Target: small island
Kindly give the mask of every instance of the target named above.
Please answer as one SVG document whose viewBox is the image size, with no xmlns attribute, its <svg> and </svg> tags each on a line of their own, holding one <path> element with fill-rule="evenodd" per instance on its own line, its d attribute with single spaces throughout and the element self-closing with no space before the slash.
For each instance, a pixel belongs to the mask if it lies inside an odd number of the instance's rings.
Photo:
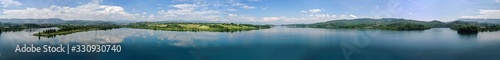
<svg viewBox="0 0 500 60">
<path fill-rule="evenodd" d="M 139 23 L 134 23 L 127 25 L 127 27 L 132 28 L 146 29 L 157 30 L 176 31 L 203 31 L 222 32 L 231 32 L 238 31 L 255 30 L 260 29 L 271 28 L 271 25 L 258 25 L 244 24 L 226 23 L 190 23 L 172 22 L 137 22 Z"/>
</svg>

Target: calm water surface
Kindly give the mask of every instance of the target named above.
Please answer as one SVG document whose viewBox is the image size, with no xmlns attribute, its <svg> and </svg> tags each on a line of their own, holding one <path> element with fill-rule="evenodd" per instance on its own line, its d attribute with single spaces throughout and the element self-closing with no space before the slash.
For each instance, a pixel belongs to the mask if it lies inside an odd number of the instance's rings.
<svg viewBox="0 0 500 60">
<path fill-rule="evenodd" d="M 13 32 L 2 32 L 0 35 L 0 60 L 22 60 L 29 59 L 37 60 L 41 59 L 60 60 L 489 60 L 500 59 L 500 32 L 484 32 L 476 34 L 470 34 L 464 35 L 458 34 L 454 31 L 447 28 L 435 28 L 422 31 L 398 31 L 376 30 L 337 29 L 297 28 L 276 27 L 269 29 L 236 32 L 190 32 L 168 31 L 159 31 L 140 29 L 123 28 L 103 31 L 97 31 L 81 32 L 67 35 L 63 35 L 52 38 L 47 38 L 32 36 L 35 33 L 45 29 L 38 29 Z M 76 45 L 74 44 L 117 44 L 122 46 L 122 51 L 119 53 L 72 53 L 68 54 L 64 53 L 15 53 L 14 50 L 17 44 L 53 45 L 66 44 Z"/>
</svg>

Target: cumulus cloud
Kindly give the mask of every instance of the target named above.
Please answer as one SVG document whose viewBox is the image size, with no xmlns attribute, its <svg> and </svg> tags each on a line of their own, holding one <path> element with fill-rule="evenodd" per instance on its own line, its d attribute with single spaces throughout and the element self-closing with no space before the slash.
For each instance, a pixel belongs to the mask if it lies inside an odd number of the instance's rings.
<svg viewBox="0 0 500 60">
<path fill-rule="evenodd" d="M 240 15 L 232 14 L 228 14 L 228 16 L 223 19 L 226 19 L 221 21 L 230 22 L 258 22 L 257 19 L 258 18 L 250 15 Z"/>
<path fill-rule="evenodd" d="M 338 19 L 346 19 L 359 18 L 356 16 L 351 14 L 345 15 L 323 14 L 316 14 L 325 10 L 323 9 L 312 9 L 300 11 L 306 13 L 314 13 L 314 14 L 294 16 L 295 17 L 285 16 L 262 16 L 257 17 L 250 15 L 243 14 L 239 14 L 231 13 L 240 9 L 255 9 L 256 7 L 245 4 L 239 2 L 207 3 L 186 3 L 174 4 L 167 6 L 170 8 L 160 10 L 156 12 L 139 12 L 134 9 L 131 11 L 139 13 L 132 14 L 125 11 L 123 7 L 118 6 L 106 5 L 101 5 L 102 0 L 93 0 L 92 2 L 86 3 L 76 7 L 60 6 L 55 5 L 45 8 L 37 8 L 15 9 L 4 9 L 0 18 L 59 18 L 67 20 L 194 20 L 213 21 L 232 22 L 243 23 L 247 23 L 272 24 L 295 23 L 309 23 L 320 22 Z M 258 7 L 262 9 L 266 9 L 269 7 Z M 222 10 L 218 8 L 227 8 L 227 10 Z"/>
<path fill-rule="evenodd" d="M 322 22 L 331 20 L 342 19 L 350 19 L 359 18 L 356 16 L 351 14 L 349 15 L 342 15 L 324 14 L 311 14 L 307 15 L 303 15 L 300 17 L 295 17 L 277 16 L 272 16 L 262 17 L 260 18 L 248 15 L 243 16 L 237 15 L 227 15 L 229 16 L 225 18 L 229 20 L 227 21 L 239 20 L 249 22 L 259 22 L 261 24 L 282 24 L 287 23 L 291 24 L 296 23 L 309 23 Z"/>
<path fill-rule="evenodd" d="M 172 9 L 166 9 L 158 11 L 156 16 L 155 17 L 156 20 L 197 20 L 222 21 L 226 21 L 230 20 L 234 21 L 253 20 L 254 16 L 244 15 L 239 15 L 229 13 L 239 11 L 239 9 L 253 9 L 257 8 L 257 7 L 245 4 L 235 0 L 231 0 L 227 2 L 215 2 L 195 1 L 198 2 L 202 2 L 200 3 L 193 3 L 191 4 L 187 3 L 175 4 L 171 5 Z M 228 8 L 226 9 L 218 9 L 220 8 Z"/>
<path fill-rule="evenodd" d="M 156 12 L 148 12 L 136 13 L 132 14 L 124 10 L 124 8 L 120 6 L 104 5 L 100 4 L 103 0 L 94 0 L 90 2 L 82 4 L 82 5 L 74 7 L 54 5 L 44 8 L 30 8 L 30 7 L 23 9 L 4 9 L 1 13 L 0 18 L 34 18 L 38 19 L 43 18 L 60 18 L 66 20 L 208 20 L 212 21 L 217 20 L 230 20 L 228 19 L 221 19 L 220 16 L 226 16 L 223 14 L 230 14 L 224 11 L 239 11 L 235 8 L 248 9 L 255 9 L 256 7 L 241 3 L 239 1 L 221 2 L 210 2 L 194 3 L 190 4 L 186 3 L 175 4 L 169 5 L 170 9 L 163 9 Z M 232 14 L 227 16 L 239 17 L 237 19 L 249 19 L 247 15 L 240 15 Z M 221 7 L 229 9 L 226 10 L 220 10 Z M 134 8 L 131 12 L 138 12 Z M 3 2 L 8 0 L 0 0 Z M 180 2 L 185 2 L 183 1 L 177 1 Z M 9 0 L 7 1 L 13 1 Z"/>
<path fill-rule="evenodd" d="M 150 16 L 149 14 L 148 20 L 154 20 L 155 16 L 151 14 Z"/>
<path fill-rule="evenodd" d="M 238 16 L 235 14 L 228 14 L 228 16 Z"/>
<path fill-rule="evenodd" d="M 500 10 L 488 10 L 480 9 L 479 12 L 480 10 L 479 14 L 481 15 L 469 16 L 462 16 L 462 18 L 500 18 Z"/>
<path fill-rule="evenodd" d="M 94 0 L 86 4 L 75 7 L 60 6 L 54 5 L 53 5 L 48 8 L 30 8 L 14 10 L 4 10 L 2 13 L 5 15 L 1 15 L 0 18 L 59 18 L 69 20 L 115 20 L 130 19 L 134 19 L 138 18 L 136 17 L 132 14 L 127 13 L 123 8 L 119 6 L 102 5 L 98 4 L 103 1 L 100 0 Z"/>
<path fill-rule="evenodd" d="M 233 2 L 229 4 L 231 4 L 231 6 L 241 7 L 239 8 L 248 9 L 254 9 L 256 7 L 245 4 L 237 2 Z"/>
<path fill-rule="evenodd" d="M 264 22 L 271 22 L 283 19 L 287 18 L 285 17 L 263 17 L 262 20 Z"/>
<path fill-rule="evenodd" d="M 319 9 L 312 9 L 310 10 L 309 11 L 309 12 L 314 13 L 321 12 L 323 10 Z"/>
<path fill-rule="evenodd" d="M 4 5 L 2 7 L 16 6 L 22 5 L 22 3 L 18 1 L 10 0 L 0 0 L 0 4 Z"/>
<path fill-rule="evenodd" d="M 357 18 L 359 18 L 357 16 L 350 14 L 350 17 Z"/>
<path fill-rule="evenodd" d="M 233 9 L 227 9 L 227 11 L 237 11 L 239 10 Z"/>
<path fill-rule="evenodd" d="M 171 6 L 177 9 L 162 10 L 157 12 L 160 16 L 159 19 L 176 20 L 218 20 L 219 18 L 220 11 L 218 10 L 200 9 L 207 7 L 203 5 L 191 4 L 176 4 Z"/>
<path fill-rule="evenodd" d="M 309 9 L 311 10 L 303 11 L 305 10 L 303 10 L 299 12 L 306 13 L 317 13 L 322 11 L 324 9 Z"/>
</svg>

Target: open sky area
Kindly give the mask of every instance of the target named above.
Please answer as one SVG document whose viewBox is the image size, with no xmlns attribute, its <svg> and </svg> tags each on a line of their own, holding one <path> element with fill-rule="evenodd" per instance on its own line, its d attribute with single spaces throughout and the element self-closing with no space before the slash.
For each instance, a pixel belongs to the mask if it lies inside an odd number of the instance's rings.
<svg viewBox="0 0 500 60">
<path fill-rule="evenodd" d="M 411 19 L 425 21 L 439 20 L 440 21 L 452 21 L 457 19 L 466 18 L 482 19 L 489 18 L 500 18 L 500 0 L 0 0 L 0 18 L 4 19 L 15 18 L 32 18 L 36 19 L 53 18 L 59 18 L 65 20 L 96 20 L 115 21 L 119 20 L 138 21 L 176 21 L 180 20 L 193 21 L 205 21 L 228 22 L 259 24 L 286 24 L 322 22 L 331 20 L 344 19 L 367 18 L 398 18 Z"/>
</svg>

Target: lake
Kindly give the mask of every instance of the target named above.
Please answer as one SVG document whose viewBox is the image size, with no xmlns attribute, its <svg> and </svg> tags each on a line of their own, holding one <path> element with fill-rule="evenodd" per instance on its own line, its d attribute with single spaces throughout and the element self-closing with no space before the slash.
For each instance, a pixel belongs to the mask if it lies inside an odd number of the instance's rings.
<svg viewBox="0 0 500 60">
<path fill-rule="evenodd" d="M 110 30 L 106 30 L 82 32 L 59 36 L 51 38 L 38 37 L 31 35 L 45 29 L 33 29 L 15 32 L 2 32 L 0 36 L 0 60 L 36 60 L 40 59 L 55 60 L 491 60 L 500 59 L 500 32 L 481 32 L 477 34 L 459 34 L 455 31 L 448 28 L 436 28 L 420 31 L 400 31 L 380 30 L 358 29 L 330 29 L 308 28 L 290 28 L 278 26 L 268 29 L 234 32 L 193 32 L 171 31 L 159 31 L 142 29 L 122 28 Z M 118 53 L 114 52 L 100 53 L 19 53 L 14 52 L 16 46 L 21 44 L 50 45 L 69 44 L 73 45 L 80 44 L 90 45 L 97 44 L 114 44 L 121 45 L 122 51 Z"/>
</svg>

